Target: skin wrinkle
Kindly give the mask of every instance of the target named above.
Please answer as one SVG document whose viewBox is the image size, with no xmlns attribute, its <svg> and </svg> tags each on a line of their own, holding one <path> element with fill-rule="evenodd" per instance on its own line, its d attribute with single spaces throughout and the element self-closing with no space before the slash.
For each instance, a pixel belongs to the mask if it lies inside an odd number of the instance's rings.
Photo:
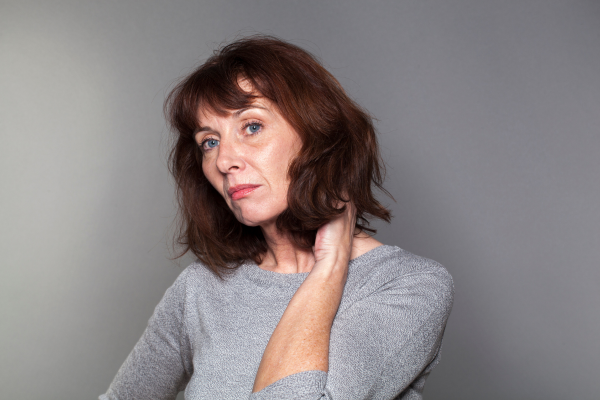
<svg viewBox="0 0 600 400">
<path fill-rule="evenodd" d="M 254 101 L 250 106 L 226 113 L 216 113 L 209 109 L 199 109 L 198 118 L 201 127 L 194 137 L 199 146 L 204 140 L 214 137 L 220 141 L 218 146 L 203 153 L 202 168 L 204 174 L 211 184 L 225 200 L 237 219 L 246 226 L 260 226 L 268 245 L 267 253 L 260 265 L 264 269 L 287 273 L 310 271 L 315 262 L 315 258 L 312 249 L 300 249 L 282 232 L 276 226 L 277 217 L 288 207 L 287 199 L 289 183 L 288 170 L 294 158 L 298 155 L 302 145 L 300 137 L 281 114 L 273 103 L 255 92 L 248 80 L 240 79 L 238 83 L 241 89 L 253 97 Z M 234 202 L 227 191 L 231 186 L 241 184 L 260 184 L 259 188 L 240 200 Z M 357 247 L 352 249 L 353 258 L 381 244 L 366 234 L 358 234 Z M 243 131 L 244 123 L 257 121 L 262 124 L 260 131 L 251 135 Z"/>
<path fill-rule="evenodd" d="M 288 167 L 299 151 L 301 146 L 300 137 L 279 113 L 273 103 L 261 96 L 256 96 L 254 103 L 250 106 L 223 116 L 201 109 L 198 113 L 202 128 L 195 136 L 197 144 L 213 136 L 219 140 L 219 145 L 203 154 L 202 169 L 205 176 L 225 200 L 239 221 L 248 226 L 260 226 L 267 241 L 269 250 L 261 265 L 264 269 L 294 272 L 310 270 L 315 258 L 306 250 L 296 250 L 287 238 L 276 228 L 276 219 L 287 207 L 287 191 L 289 184 Z M 247 196 L 234 202 L 227 191 L 231 186 L 240 184 L 256 184 L 260 186 Z M 251 135 L 242 131 L 245 122 L 255 122 L 263 124 L 260 131 Z M 251 88 L 246 81 L 241 81 L 239 85 L 250 92 Z M 276 255 L 276 248 L 284 249 L 281 255 Z"/>
</svg>

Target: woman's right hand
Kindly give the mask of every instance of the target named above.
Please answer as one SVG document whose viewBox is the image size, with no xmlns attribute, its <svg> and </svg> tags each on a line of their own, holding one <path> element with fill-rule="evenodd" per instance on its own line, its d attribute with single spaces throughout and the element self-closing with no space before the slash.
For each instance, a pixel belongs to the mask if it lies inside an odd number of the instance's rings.
<svg viewBox="0 0 600 400">
<path fill-rule="evenodd" d="M 257 392 L 280 379 L 299 372 L 313 370 L 328 371 L 329 342 L 331 327 L 339 306 L 346 280 L 355 229 L 356 211 L 351 203 L 346 203 L 346 210 L 337 217 L 318 230 L 314 248 L 315 264 L 309 274 L 290 301 L 265 350 L 255 380 L 253 392 Z"/>
<path fill-rule="evenodd" d="M 317 274 L 323 272 L 343 272 L 344 283 L 352 250 L 356 219 L 356 210 L 353 204 L 350 202 L 345 204 L 346 208 L 340 215 L 321 227 L 317 232 L 314 249 L 315 264 L 311 272 Z"/>
</svg>

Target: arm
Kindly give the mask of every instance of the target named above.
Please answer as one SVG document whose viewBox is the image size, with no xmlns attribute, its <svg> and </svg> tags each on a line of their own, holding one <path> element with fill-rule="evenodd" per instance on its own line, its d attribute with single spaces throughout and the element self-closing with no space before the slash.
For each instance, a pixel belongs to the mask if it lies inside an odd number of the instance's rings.
<svg viewBox="0 0 600 400">
<path fill-rule="evenodd" d="M 332 324 L 340 303 L 347 276 L 347 271 L 352 245 L 355 223 L 355 209 L 347 204 L 346 211 L 318 231 L 315 244 L 315 265 L 306 279 L 292 298 L 271 337 L 261 360 L 254 384 L 253 392 L 257 392 L 283 378 L 301 372 L 315 370 L 327 372 L 329 365 L 329 343 Z"/>
<path fill-rule="evenodd" d="M 257 400 L 297 398 L 302 399 L 401 399 L 409 398 L 420 399 L 426 377 L 439 360 L 439 351 L 446 322 L 452 305 L 453 293 L 452 279 L 446 270 L 439 264 L 398 249 L 387 251 L 387 255 L 374 256 L 372 262 L 361 262 L 360 269 L 353 269 L 348 286 L 352 288 L 342 302 L 332 326 L 329 353 L 329 372 L 307 371 L 283 378 L 250 397 Z"/>
<path fill-rule="evenodd" d="M 160 400 L 175 399 L 179 391 L 184 389 L 192 372 L 191 355 L 191 350 L 183 321 L 186 272 L 183 272 L 166 292 L 163 298 L 156 308 L 142 336 L 117 373 L 106 394 L 100 396 L 100 400 L 108 400 L 147 399 Z"/>
<path fill-rule="evenodd" d="M 418 264 L 417 270 L 405 273 L 392 280 L 376 279 L 365 283 L 366 295 L 346 307 L 343 302 L 332 329 L 330 356 L 330 370 L 322 390 L 324 399 L 362 399 L 371 398 L 384 399 L 409 398 L 420 399 L 425 381 L 429 373 L 438 362 L 442 338 L 453 300 L 453 286 L 451 277 L 445 269 L 436 263 L 412 255 L 407 264 Z"/>
</svg>

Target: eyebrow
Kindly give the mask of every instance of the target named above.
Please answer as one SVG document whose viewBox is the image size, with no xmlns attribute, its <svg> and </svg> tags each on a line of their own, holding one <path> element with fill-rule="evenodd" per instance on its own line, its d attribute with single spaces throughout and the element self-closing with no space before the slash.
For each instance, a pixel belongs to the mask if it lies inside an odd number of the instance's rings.
<svg viewBox="0 0 600 400">
<path fill-rule="evenodd" d="M 254 105 L 246 107 L 235 111 L 232 115 L 234 118 L 238 118 L 241 114 L 250 109 L 255 109 L 253 108 L 262 109 L 268 111 L 268 109 L 264 107 L 257 105 Z M 203 126 L 196 130 L 195 133 L 196 134 L 200 132 L 211 131 L 213 131 L 213 129 L 207 126 Z"/>
<path fill-rule="evenodd" d="M 250 109 L 258 108 L 259 109 L 268 110 L 266 109 L 268 108 L 257 105 L 252 105 L 238 110 L 233 113 L 233 117 L 238 117 L 244 112 Z"/>
</svg>

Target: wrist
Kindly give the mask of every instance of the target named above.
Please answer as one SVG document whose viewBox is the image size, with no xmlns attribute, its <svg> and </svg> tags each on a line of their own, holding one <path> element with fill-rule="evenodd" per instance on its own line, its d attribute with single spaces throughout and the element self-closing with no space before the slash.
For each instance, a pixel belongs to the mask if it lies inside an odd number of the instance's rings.
<svg viewBox="0 0 600 400">
<path fill-rule="evenodd" d="M 339 257 L 336 259 L 329 259 L 317 261 L 308 276 L 315 280 L 330 284 L 345 284 L 348 268 L 348 261 L 347 257 Z"/>
</svg>

